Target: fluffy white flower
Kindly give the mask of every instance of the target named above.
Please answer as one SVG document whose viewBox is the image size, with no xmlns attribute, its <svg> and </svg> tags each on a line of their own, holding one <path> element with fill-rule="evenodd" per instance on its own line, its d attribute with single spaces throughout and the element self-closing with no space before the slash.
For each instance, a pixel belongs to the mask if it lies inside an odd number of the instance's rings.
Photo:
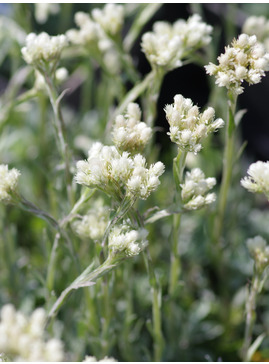
<svg viewBox="0 0 269 364">
<path fill-rule="evenodd" d="M 257 162 L 250 165 L 247 172 L 248 176 L 244 177 L 241 181 L 241 185 L 249 191 L 255 193 L 255 192 L 260 193 L 264 193 L 269 199 L 269 161 L 266 162 L 258 161 Z"/>
<path fill-rule="evenodd" d="M 55 3 L 46 3 L 40 2 L 34 4 L 35 8 L 35 17 L 38 23 L 42 24 L 46 23 L 47 20 L 50 14 L 55 15 L 53 14 L 57 14 L 60 10 L 60 8 L 59 4 Z"/>
<path fill-rule="evenodd" d="M 87 213 L 87 214 L 83 216 L 82 220 L 76 221 L 73 225 L 74 229 L 79 236 L 83 238 L 89 238 L 93 240 L 98 240 L 102 239 L 109 221 L 109 210 L 108 206 L 104 206 L 102 199 L 97 199 L 94 203 L 91 209 Z"/>
<path fill-rule="evenodd" d="M 111 231 L 108 238 L 108 245 L 110 252 L 114 255 L 122 253 L 129 257 L 137 255 L 145 248 L 148 242 L 146 239 L 148 232 L 146 229 L 132 230 L 130 229 L 132 228 L 125 223 L 119 226 L 115 226 Z"/>
<path fill-rule="evenodd" d="M 179 20 L 172 24 L 165 22 L 156 22 L 153 26 L 153 32 L 148 32 L 143 35 L 142 40 L 142 49 L 146 56 L 152 67 L 156 66 L 161 66 L 169 70 L 173 69 L 182 65 L 182 59 L 187 57 L 193 51 L 206 45 L 210 42 L 211 38 L 212 27 L 202 22 L 199 15 L 195 14 L 186 21 L 184 20 Z"/>
<path fill-rule="evenodd" d="M 269 20 L 263 16 L 251 16 L 246 19 L 242 29 L 243 33 L 245 33 L 249 35 L 254 35 L 256 36 L 258 41 L 262 43 L 265 47 L 268 52 L 269 50 Z"/>
<path fill-rule="evenodd" d="M 164 171 L 164 166 L 161 162 L 151 165 L 149 169 L 146 168 L 146 160 L 142 155 L 138 154 L 132 157 L 127 152 L 119 153 L 117 149 L 113 146 L 104 146 L 98 142 L 93 144 L 92 148 L 89 151 L 89 156 L 87 161 L 81 161 L 77 162 L 77 173 L 75 178 L 77 183 L 85 185 L 89 187 L 97 187 L 109 194 L 118 197 L 122 196 L 123 191 L 131 197 L 137 197 L 145 200 L 157 187 L 159 183 L 159 177 Z M 153 183 L 152 177 L 156 177 Z"/>
<path fill-rule="evenodd" d="M 170 105 L 166 105 L 165 110 L 167 120 L 170 125 L 170 131 L 168 134 L 173 142 L 175 142 L 181 149 L 196 153 L 200 151 L 202 147 L 201 143 L 206 136 L 210 133 L 216 131 L 224 125 L 224 122 L 221 118 L 214 120 L 215 112 L 212 107 L 207 108 L 203 113 L 199 113 L 198 107 L 193 105 L 192 101 L 190 99 L 186 99 L 181 95 L 176 95 L 174 98 L 174 104 Z"/>
<path fill-rule="evenodd" d="M 65 35 L 49 36 L 47 33 L 43 32 L 38 35 L 31 33 L 26 37 L 26 46 L 22 48 L 21 52 L 26 62 L 30 64 L 35 65 L 39 64 L 43 62 L 50 62 L 58 60 L 62 51 L 67 44 L 68 43 L 67 39 Z"/>
<path fill-rule="evenodd" d="M 17 192 L 18 178 L 19 180 L 20 173 L 17 169 L 13 168 L 14 169 L 8 170 L 8 165 L 0 165 L 0 201 L 6 203 L 12 202 L 13 198 L 13 197 Z"/>
<path fill-rule="evenodd" d="M 215 193 L 207 193 L 214 187 L 216 183 L 216 179 L 211 177 L 206 179 L 203 172 L 198 168 L 194 168 L 190 172 L 186 172 L 185 181 L 181 186 L 182 189 L 181 194 L 182 200 L 186 209 L 193 210 L 198 209 L 202 207 L 215 201 L 216 197 Z"/>
<path fill-rule="evenodd" d="M 8 304 L 2 307 L 0 325 L 0 351 L 4 353 L 7 357 L 13 361 L 40 361 L 44 362 L 49 361 L 63 361 L 64 359 L 63 343 L 59 340 L 54 338 L 47 340 L 45 338 L 44 327 L 46 316 L 45 312 L 41 307 L 35 310 L 29 318 L 19 311 L 16 311 L 13 305 Z"/>
<path fill-rule="evenodd" d="M 134 103 L 130 103 L 127 107 L 127 111 L 125 115 L 119 115 L 117 116 L 113 127 L 112 134 L 113 141 L 117 148 L 123 151 L 134 152 L 142 151 L 152 135 L 152 129 L 145 124 L 144 122 L 140 121 L 141 117 L 141 111 L 138 104 Z"/>
<path fill-rule="evenodd" d="M 242 82 L 245 81 L 252 85 L 260 82 L 262 77 L 265 76 L 265 71 L 269 71 L 269 56 L 262 44 L 258 43 L 255 35 L 249 36 L 246 34 L 241 34 L 238 38 L 233 40 L 232 45 L 225 47 L 225 53 L 218 56 L 219 65 L 215 65 L 211 63 L 205 67 L 207 74 L 216 76 L 216 84 L 220 87 L 224 87 L 236 94 L 241 94 L 243 91 Z"/>
<path fill-rule="evenodd" d="M 104 31 L 108 33 L 108 34 L 115 35 L 120 32 L 122 28 L 124 19 L 124 9 L 122 5 L 112 4 L 114 3 L 110 3 L 104 5 L 103 9 L 95 8 L 92 12 L 92 18 L 102 27 Z"/>
</svg>

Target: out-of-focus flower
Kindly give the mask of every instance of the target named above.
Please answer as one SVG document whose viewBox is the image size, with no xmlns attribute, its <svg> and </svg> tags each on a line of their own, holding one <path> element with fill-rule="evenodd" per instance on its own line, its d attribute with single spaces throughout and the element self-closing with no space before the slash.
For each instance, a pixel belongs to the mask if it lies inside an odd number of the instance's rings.
<svg viewBox="0 0 269 364">
<path fill-rule="evenodd" d="M 6 203 L 10 203 L 15 202 L 17 194 L 18 178 L 19 180 L 20 173 L 17 169 L 13 168 L 9 171 L 7 165 L 0 165 L 0 201 Z"/>
<path fill-rule="evenodd" d="M 182 65 L 182 60 L 188 57 L 193 52 L 209 43 L 211 38 L 212 27 L 201 21 L 201 17 L 199 15 L 195 14 L 186 21 L 181 19 L 172 24 L 165 22 L 156 22 L 153 26 L 153 32 L 148 32 L 143 35 L 142 40 L 142 49 L 151 65 L 153 68 L 157 66 L 163 67 L 167 70 L 173 69 Z"/>
<path fill-rule="evenodd" d="M 255 193 L 264 193 L 269 199 L 269 161 L 266 162 L 258 161 L 257 162 L 250 165 L 247 172 L 248 176 L 246 176 L 242 179 L 241 180 L 241 185 L 249 191 Z"/>
<path fill-rule="evenodd" d="M 45 24 L 48 19 L 50 14 L 54 15 L 60 12 L 60 8 L 59 4 L 55 3 L 46 3 L 40 2 L 34 4 L 35 8 L 35 17 L 37 22 L 41 24 Z"/>
<path fill-rule="evenodd" d="M 92 10 L 92 17 L 102 28 L 105 32 L 111 35 L 115 35 L 121 31 L 123 25 L 124 19 L 124 7 L 121 5 L 114 4 L 112 3 L 108 3 L 110 4 L 105 4 L 103 8 L 102 9 L 96 8 Z"/>
<path fill-rule="evenodd" d="M 256 36 L 258 41 L 262 43 L 265 47 L 266 50 L 269 51 L 269 20 L 263 16 L 251 16 L 246 19 L 246 20 L 243 26 L 242 31 L 242 32 L 247 34 L 250 35 L 254 35 Z"/>
<path fill-rule="evenodd" d="M 202 147 L 201 143 L 206 136 L 210 133 L 216 131 L 224 125 L 224 121 L 219 118 L 214 121 L 215 112 L 212 107 L 208 107 L 204 112 L 200 113 L 198 107 L 193 105 L 191 99 L 186 99 L 181 95 L 176 95 L 174 98 L 174 104 L 170 105 L 166 105 L 165 109 L 166 117 L 170 126 L 170 130 L 168 134 L 173 142 L 174 142 L 178 145 L 180 149 L 196 153 L 200 151 Z"/>
<path fill-rule="evenodd" d="M 97 360 L 97 358 L 93 356 L 86 356 L 84 360 L 82 361 L 85 362 L 117 362 L 117 360 L 111 357 L 107 357 L 107 356 L 100 360 Z"/>
<path fill-rule="evenodd" d="M 249 250 L 250 254 L 254 260 L 257 268 L 260 273 L 262 273 L 265 268 L 269 265 L 269 247 L 267 244 L 266 240 L 264 239 L 260 236 L 256 236 L 256 237 L 248 239 L 246 242 L 247 246 Z"/>
<path fill-rule="evenodd" d="M 35 310 L 30 317 L 25 316 L 22 312 L 16 311 L 13 305 L 7 304 L 1 308 L 0 335 L 0 352 L 3 352 L 11 361 L 40 361 L 44 362 L 49 361 L 63 361 L 64 359 L 63 343 L 58 339 L 52 338 L 54 339 L 45 340 L 44 324 L 45 326 L 46 314 L 42 307 Z"/>
<path fill-rule="evenodd" d="M 186 173 L 185 182 L 181 186 L 182 189 L 181 194 L 182 200 L 184 204 L 184 208 L 191 210 L 196 210 L 215 201 L 216 197 L 215 193 L 207 193 L 216 185 L 216 179 L 212 177 L 210 178 L 206 178 L 203 172 L 198 168 L 195 168 L 190 171 Z"/>
<path fill-rule="evenodd" d="M 225 52 L 218 57 L 219 65 L 211 63 L 205 67 L 207 73 L 216 77 L 216 84 L 220 87 L 225 87 L 237 96 L 243 92 L 242 82 L 245 81 L 251 84 L 256 84 L 260 82 L 262 77 L 265 76 L 265 71 L 269 71 L 269 55 L 265 50 L 262 44 L 258 42 L 255 35 L 249 36 L 246 34 L 241 34 L 238 39 L 233 39 L 232 46 L 225 47 Z"/>
</svg>

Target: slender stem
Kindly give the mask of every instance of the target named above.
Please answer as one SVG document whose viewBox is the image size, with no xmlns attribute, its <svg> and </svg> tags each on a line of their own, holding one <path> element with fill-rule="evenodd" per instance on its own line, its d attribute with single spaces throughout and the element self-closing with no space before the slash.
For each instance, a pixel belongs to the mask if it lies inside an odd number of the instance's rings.
<svg viewBox="0 0 269 364">
<path fill-rule="evenodd" d="M 60 105 L 60 100 L 57 91 L 51 78 L 45 73 L 45 77 L 47 89 L 54 114 L 55 118 L 55 126 L 57 133 L 58 138 L 60 145 L 60 149 L 64 163 L 65 167 L 65 174 L 67 186 L 67 194 L 69 199 L 70 205 L 73 205 L 74 200 L 73 196 L 72 187 L 72 176 L 70 172 L 69 151 L 68 145 L 66 139 L 66 134 L 65 125 Z"/>
<path fill-rule="evenodd" d="M 256 318 L 256 300 L 259 293 L 261 281 L 261 276 L 256 272 L 255 271 L 254 274 L 252 281 L 250 290 L 246 303 L 246 324 L 245 328 L 244 341 L 242 349 L 242 358 L 244 362 L 249 361 L 252 359 L 248 357 L 248 351 L 251 345 L 253 330 Z"/>
<path fill-rule="evenodd" d="M 231 182 L 233 165 L 234 158 L 235 138 L 235 127 L 236 129 L 234 118 L 235 114 L 236 102 L 236 97 L 232 95 L 228 95 L 229 98 L 228 103 L 228 124 L 226 124 L 225 146 L 223 164 L 223 171 L 218 203 L 217 213 L 214 227 L 213 238 L 215 244 L 220 244 L 220 241 L 223 229 L 223 224 L 227 201 L 228 194 Z"/>
<path fill-rule="evenodd" d="M 46 278 L 47 288 L 50 293 L 53 290 L 54 282 L 55 271 L 57 259 L 57 251 L 59 244 L 60 234 L 58 231 L 55 236 L 51 252 L 48 265 L 47 274 L 47 280 Z"/>
</svg>

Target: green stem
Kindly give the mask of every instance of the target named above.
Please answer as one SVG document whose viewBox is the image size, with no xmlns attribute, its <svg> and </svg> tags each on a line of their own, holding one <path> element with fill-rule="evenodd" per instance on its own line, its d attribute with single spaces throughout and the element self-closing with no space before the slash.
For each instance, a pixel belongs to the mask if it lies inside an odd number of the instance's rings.
<svg viewBox="0 0 269 364">
<path fill-rule="evenodd" d="M 69 200 L 71 207 L 74 201 L 72 187 L 72 176 L 70 172 L 69 151 L 68 145 L 66 139 L 66 133 L 64 121 L 60 105 L 60 101 L 61 99 L 58 95 L 57 91 L 51 78 L 45 73 L 44 75 L 46 82 L 47 89 L 54 114 L 55 118 L 55 127 L 59 141 L 61 154 L 64 162 L 65 168 L 65 175 L 67 187 L 67 193 Z"/>
<path fill-rule="evenodd" d="M 149 282 L 151 287 L 152 295 L 152 312 L 153 326 L 154 356 L 154 361 L 159 363 L 162 359 L 162 356 L 164 348 L 164 340 L 162 330 L 162 321 L 161 306 L 162 294 L 161 287 L 157 279 L 153 266 L 152 260 L 150 254 L 149 249 L 146 249 L 146 252 L 143 253 L 148 273 L 149 277 Z"/>
<path fill-rule="evenodd" d="M 235 114 L 236 102 L 236 96 L 230 94 L 228 102 L 228 124 L 226 124 L 225 146 L 223 164 L 223 171 L 220 190 L 218 201 L 218 205 L 216 218 L 214 228 L 213 239 L 215 244 L 220 244 L 220 241 L 223 229 L 223 224 L 227 201 L 227 199 L 231 182 L 233 165 L 234 158 L 235 140 L 235 133 L 236 127 L 234 118 Z"/>
<path fill-rule="evenodd" d="M 256 272 L 254 272 L 254 275 L 252 281 L 250 290 L 249 295 L 246 302 L 246 324 L 245 328 L 244 341 L 242 349 L 242 358 L 244 362 L 248 362 L 252 359 L 248 357 L 248 351 L 251 345 L 253 330 L 256 318 L 256 301 L 260 288 L 261 279 L 260 275 Z"/>
</svg>

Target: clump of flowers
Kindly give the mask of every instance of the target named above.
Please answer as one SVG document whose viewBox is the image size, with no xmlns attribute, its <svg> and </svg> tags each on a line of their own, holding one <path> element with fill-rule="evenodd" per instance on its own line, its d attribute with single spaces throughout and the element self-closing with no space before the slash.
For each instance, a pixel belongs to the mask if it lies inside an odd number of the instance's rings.
<svg viewBox="0 0 269 364">
<path fill-rule="evenodd" d="M 152 135 L 152 129 L 146 125 L 147 124 L 141 121 L 141 111 L 139 105 L 135 103 L 130 103 L 127 107 L 127 111 L 125 115 L 118 115 L 116 118 L 113 129 L 112 134 L 113 141 L 117 148 L 122 151 L 135 152 L 142 151 Z"/>
<path fill-rule="evenodd" d="M 58 339 L 53 338 L 53 339 L 46 340 L 44 330 L 46 315 L 45 311 L 41 308 L 36 309 L 31 315 L 30 317 L 26 317 L 22 312 L 16 311 L 13 305 L 7 304 L 1 308 L 0 335 L 0 352 L 2 352 L 12 361 L 40 361 L 44 362 L 49 361 L 63 361 L 64 359 L 63 343 Z"/>
<path fill-rule="evenodd" d="M 17 169 L 13 168 L 10 170 L 8 169 L 8 165 L 0 165 L 0 201 L 6 203 L 11 203 L 15 201 L 18 196 L 17 188 L 18 186 L 18 181 L 20 174 L 20 173 Z"/>
<path fill-rule="evenodd" d="M 113 36 L 117 34 L 121 31 L 123 25 L 124 19 L 124 8 L 122 5 L 112 4 L 114 3 L 110 3 L 104 5 L 103 9 L 96 8 L 92 10 L 92 17 L 102 28 L 106 33 Z"/>
<path fill-rule="evenodd" d="M 88 152 L 89 158 L 85 161 L 77 161 L 77 168 L 78 171 L 75 178 L 77 183 L 85 185 L 89 187 L 96 187 L 110 195 L 114 196 L 118 199 L 123 198 L 125 194 L 133 198 L 138 198 L 145 199 L 160 185 L 159 178 L 164 172 L 164 166 L 162 162 L 158 162 L 147 168 L 145 159 L 140 153 L 132 157 L 127 151 L 120 154 L 115 146 L 104 146 L 101 142 L 96 142 Z"/>
<path fill-rule="evenodd" d="M 251 256 L 254 259 L 258 272 L 262 273 L 264 270 L 269 264 L 269 247 L 267 244 L 266 240 L 264 239 L 260 236 L 256 236 L 256 237 L 248 239 L 246 243 Z"/>
<path fill-rule="evenodd" d="M 256 36 L 258 41 L 262 43 L 265 47 L 268 52 L 269 48 L 269 21 L 266 17 L 262 16 L 251 16 L 246 19 L 242 29 L 243 33 L 245 33 L 249 35 L 254 35 Z"/>
<path fill-rule="evenodd" d="M 207 73 L 216 77 L 216 84 L 220 87 L 225 87 L 234 94 L 238 95 L 242 93 L 244 89 L 241 82 L 245 81 L 251 84 L 256 84 L 260 82 L 262 77 L 265 76 L 265 71 L 269 71 L 269 55 L 265 50 L 262 44 L 258 42 L 255 35 L 249 36 L 246 34 L 241 34 L 238 38 L 233 40 L 232 45 L 225 47 L 225 52 L 218 57 L 219 65 L 211 63 L 205 67 Z"/>
<path fill-rule="evenodd" d="M 111 231 L 108 238 L 108 245 L 111 256 L 119 255 L 123 255 L 129 257 L 137 255 L 147 246 L 148 242 L 146 239 L 148 232 L 146 229 L 133 230 L 127 223 L 123 223 L 123 224 L 119 226 L 115 226 Z"/>
<path fill-rule="evenodd" d="M 35 17 L 37 21 L 39 24 L 43 24 L 47 21 L 50 14 L 54 15 L 60 12 L 60 8 L 59 4 L 55 3 L 47 3 L 39 2 L 41 3 L 36 3 L 34 4 L 35 8 Z"/>
<path fill-rule="evenodd" d="M 186 172 L 185 181 L 181 186 L 182 190 L 181 193 L 181 197 L 184 204 L 184 208 L 191 210 L 195 210 L 201 208 L 206 205 L 210 204 L 216 200 L 216 196 L 215 193 L 208 193 L 216 184 L 216 179 L 212 177 L 206 179 L 203 172 L 198 168 L 193 168 L 190 172 Z"/>
<path fill-rule="evenodd" d="M 173 69 L 182 65 L 182 59 L 186 58 L 192 52 L 208 44 L 211 40 L 212 27 L 201 21 L 201 17 L 199 15 L 195 14 L 186 21 L 181 19 L 172 24 L 165 22 L 156 22 L 153 26 L 153 32 L 148 32 L 143 35 L 142 40 L 142 49 L 146 56 L 152 67 L 159 66 L 163 67 L 167 70 Z"/>
<path fill-rule="evenodd" d="M 200 113 L 199 108 L 192 103 L 191 99 L 186 99 L 181 95 L 175 95 L 174 100 L 174 104 L 170 105 L 166 105 L 165 110 L 167 120 L 170 126 L 170 131 L 168 134 L 173 142 L 177 144 L 181 150 L 197 153 L 202 149 L 201 141 L 210 133 L 216 131 L 224 125 L 224 121 L 219 118 L 214 121 L 215 111 L 212 107 L 208 107 L 204 112 Z"/>
<path fill-rule="evenodd" d="M 43 69 L 48 63 L 52 63 L 51 67 L 57 63 L 64 48 L 68 43 L 66 35 L 49 36 L 47 33 L 43 32 L 38 35 L 34 33 L 30 33 L 26 38 L 26 46 L 21 49 L 23 57 L 28 64 L 30 64 L 39 69 L 41 68 Z"/>
<path fill-rule="evenodd" d="M 258 161 L 257 162 L 250 165 L 247 172 L 248 176 L 246 176 L 242 179 L 241 180 L 241 185 L 249 191 L 255 193 L 264 193 L 269 199 L 269 161 L 266 162 Z"/>
<path fill-rule="evenodd" d="M 101 240 L 104 234 L 109 221 L 109 210 L 108 206 L 104 206 L 101 200 L 96 200 L 94 205 L 80 221 L 76 221 L 73 225 L 74 229 L 79 236 L 83 238 L 89 238 L 96 241 Z"/>
</svg>

